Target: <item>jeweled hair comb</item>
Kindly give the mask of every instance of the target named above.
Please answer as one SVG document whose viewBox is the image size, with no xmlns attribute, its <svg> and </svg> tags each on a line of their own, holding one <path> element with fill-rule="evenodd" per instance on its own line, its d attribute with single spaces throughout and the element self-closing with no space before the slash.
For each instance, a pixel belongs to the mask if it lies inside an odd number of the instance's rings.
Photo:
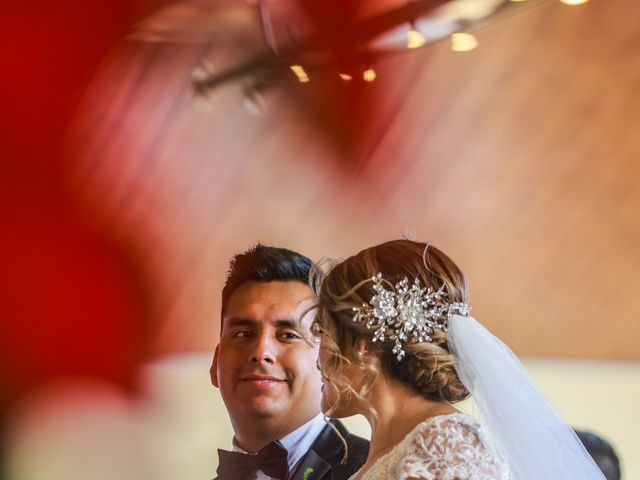
<svg viewBox="0 0 640 480">
<path fill-rule="evenodd" d="M 436 291 L 431 288 L 423 288 L 417 277 L 410 286 L 407 276 L 396 283 L 392 290 L 387 290 L 383 284 L 392 284 L 382 278 L 382 274 L 379 273 L 371 278 L 375 292 L 368 304 L 364 303 L 359 307 L 353 307 L 354 314 L 353 321 L 366 323 L 367 328 L 376 328 L 372 342 L 391 340 L 395 342 L 392 351 L 400 361 L 405 355 L 402 343 L 431 342 L 433 333 L 438 330 L 446 331 L 449 318 L 453 315 L 468 316 L 470 308 L 466 303 L 460 302 L 451 303 L 446 300 L 447 294 L 444 290 L 444 285 Z"/>
</svg>

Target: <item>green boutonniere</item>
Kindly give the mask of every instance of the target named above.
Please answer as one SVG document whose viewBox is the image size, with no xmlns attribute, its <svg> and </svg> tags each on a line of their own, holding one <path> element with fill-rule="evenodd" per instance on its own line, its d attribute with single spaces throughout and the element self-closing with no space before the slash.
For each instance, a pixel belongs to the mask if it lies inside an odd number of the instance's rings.
<svg viewBox="0 0 640 480">
<path fill-rule="evenodd" d="M 309 467 L 307 467 L 304 472 L 303 475 L 303 480 L 308 480 L 310 476 L 313 472 L 313 468 Z"/>
</svg>

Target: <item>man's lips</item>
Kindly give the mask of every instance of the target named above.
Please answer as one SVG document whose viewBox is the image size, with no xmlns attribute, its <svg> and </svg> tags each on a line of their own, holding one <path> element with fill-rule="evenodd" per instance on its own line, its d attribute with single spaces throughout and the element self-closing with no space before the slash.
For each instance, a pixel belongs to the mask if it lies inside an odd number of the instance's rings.
<svg viewBox="0 0 640 480">
<path fill-rule="evenodd" d="M 286 380 L 274 376 L 264 375 L 248 375 L 240 378 L 241 382 L 250 384 L 257 387 L 264 388 L 268 388 L 282 383 L 286 383 Z"/>
</svg>

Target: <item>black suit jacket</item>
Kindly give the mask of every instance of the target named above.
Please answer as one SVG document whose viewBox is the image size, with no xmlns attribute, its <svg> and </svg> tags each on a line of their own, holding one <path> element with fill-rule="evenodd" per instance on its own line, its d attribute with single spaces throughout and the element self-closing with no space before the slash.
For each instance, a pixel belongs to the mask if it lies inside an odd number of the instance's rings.
<svg viewBox="0 0 640 480">
<path fill-rule="evenodd" d="M 345 463 L 341 463 L 345 453 L 344 445 L 334 430 L 328 425 L 323 429 L 309 450 L 303 457 L 296 468 L 290 476 L 290 480 L 346 480 L 358 470 L 364 463 L 367 457 L 369 448 L 369 442 L 348 432 L 341 422 L 334 420 L 330 421 L 340 433 L 347 445 L 347 457 Z"/>
<path fill-rule="evenodd" d="M 342 423 L 336 420 L 330 420 L 347 444 L 347 459 L 342 463 L 345 452 L 344 444 L 330 425 L 325 426 L 308 451 L 298 463 L 294 471 L 290 473 L 289 480 L 346 480 L 358 470 L 364 463 L 367 457 L 369 448 L 369 441 L 349 433 Z M 218 479 L 222 480 L 247 480 L 245 479 Z"/>
</svg>

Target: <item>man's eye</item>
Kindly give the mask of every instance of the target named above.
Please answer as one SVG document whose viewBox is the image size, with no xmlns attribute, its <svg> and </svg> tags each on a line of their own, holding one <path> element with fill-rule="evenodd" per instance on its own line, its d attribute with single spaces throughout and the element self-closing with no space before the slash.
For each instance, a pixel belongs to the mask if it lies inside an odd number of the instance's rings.
<svg viewBox="0 0 640 480">
<path fill-rule="evenodd" d="M 237 338 L 245 338 L 250 336 L 251 334 L 252 333 L 248 330 L 240 330 L 232 333 L 232 337 Z"/>
<path fill-rule="evenodd" d="M 281 338 L 290 339 L 298 339 L 302 337 L 298 334 L 298 333 L 290 331 L 288 332 L 282 332 L 280 335 Z"/>
</svg>

